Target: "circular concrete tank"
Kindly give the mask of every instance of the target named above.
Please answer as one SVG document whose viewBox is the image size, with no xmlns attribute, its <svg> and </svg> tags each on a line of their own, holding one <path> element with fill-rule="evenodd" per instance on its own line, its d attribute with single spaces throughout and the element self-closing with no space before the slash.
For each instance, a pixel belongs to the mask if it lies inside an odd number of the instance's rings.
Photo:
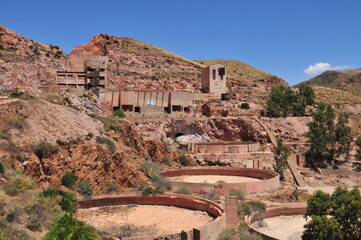
<svg viewBox="0 0 361 240">
<path fill-rule="evenodd" d="M 292 203 L 290 204 L 285 204 L 280 206 L 267 208 L 265 212 L 256 212 L 246 217 L 245 219 L 248 224 L 251 231 L 257 233 L 261 235 L 263 239 L 272 240 L 301 240 L 301 237 L 304 230 L 303 226 L 307 223 L 306 222 L 303 216 L 307 208 L 307 203 Z"/>
<path fill-rule="evenodd" d="M 184 187 L 188 187 L 192 191 L 198 193 L 204 193 L 214 189 L 220 194 L 228 194 L 231 189 L 237 189 L 247 194 L 254 194 L 266 192 L 273 190 L 278 189 L 280 185 L 278 173 L 266 170 L 253 168 L 229 167 L 188 167 L 160 173 L 164 176 L 171 182 L 173 188 Z"/>
<path fill-rule="evenodd" d="M 132 229 L 131 236 L 123 235 L 121 239 L 156 239 L 160 237 L 172 239 L 178 237 L 182 234 L 187 234 L 189 239 L 194 234 L 199 234 L 201 239 L 216 239 L 221 231 L 225 229 L 226 220 L 223 208 L 214 202 L 205 199 L 189 196 L 173 194 L 157 194 L 153 195 L 135 195 L 113 196 L 106 196 L 94 197 L 89 200 L 82 200 L 78 201 L 78 209 L 76 214 L 82 219 L 95 226 L 98 230 L 102 231 L 116 228 L 122 231 Z M 169 216 L 167 219 L 163 216 Z"/>
</svg>

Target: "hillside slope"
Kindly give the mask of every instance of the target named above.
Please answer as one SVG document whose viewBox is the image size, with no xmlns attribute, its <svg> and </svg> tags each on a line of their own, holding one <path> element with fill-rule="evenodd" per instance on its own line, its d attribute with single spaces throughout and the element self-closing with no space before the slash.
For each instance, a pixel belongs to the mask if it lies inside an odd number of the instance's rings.
<svg viewBox="0 0 361 240">
<path fill-rule="evenodd" d="M 238 89 L 244 87 L 253 88 L 257 86 L 282 85 L 288 85 L 282 79 L 243 63 L 233 60 L 213 60 L 193 61 L 162 49 L 140 41 L 126 37 L 117 37 L 105 34 L 100 34 L 95 36 L 87 43 L 74 48 L 70 55 L 100 55 L 109 57 L 109 61 L 107 73 L 108 81 L 108 88 L 126 89 L 163 90 L 197 92 L 201 90 L 201 68 L 216 63 L 222 63 L 228 67 L 229 77 L 228 86 L 235 87 L 234 92 L 239 92 L 243 95 L 249 95 Z M 63 53 L 60 47 L 36 42 L 14 32 L 0 25 L 0 85 L 9 85 L 22 90 L 36 89 L 42 86 L 55 86 L 55 71 L 70 70 L 69 56 Z M 262 96 L 267 95 L 267 92 L 262 90 L 258 95 Z"/>
<path fill-rule="evenodd" d="M 296 85 L 304 84 L 312 86 L 318 86 L 335 87 L 341 84 L 357 83 L 361 83 L 361 67 L 360 69 L 356 69 L 337 71 L 327 71 L 317 76 L 306 81 L 300 83 Z"/>
<path fill-rule="evenodd" d="M 109 61 L 107 74 L 108 80 L 108 88 L 117 88 L 128 89 L 131 87 L 137 89 L 158 90 L 156 89 L 190 91 L 201 88 L 200 79 L 201 81 L 201 65 L 172 53 L 137 40 L 125 37 L 121 38 L 105 34 L 101 34 L 93 37 L 89 43 L 79 46 L 73 49 L 70 55 L 103 55 L 109 57 Z"/>
<path fill-rule="evenodd" d="M 67 57 L 59 47 L 40 43 L 30 40 L 23 36 L 12 31 L 1 25 L 0 26 L 0 85 L 12 85 L 14 88 L 30 90 L 43 86 L 55 85 L 55 74 L 57 70 L 66 70 L 68 67 Z"/>
</svg>

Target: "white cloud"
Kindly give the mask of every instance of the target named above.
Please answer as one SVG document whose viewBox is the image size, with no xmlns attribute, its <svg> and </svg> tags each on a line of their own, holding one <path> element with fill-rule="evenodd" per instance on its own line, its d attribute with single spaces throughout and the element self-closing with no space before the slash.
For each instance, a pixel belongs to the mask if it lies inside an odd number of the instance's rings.
<svg viewBox="0 0 361 240">
<path fill-rule="evenodd" d="M 326 71 L 331 70 L 342 70 L 347 69 L 352 67 L 352 65 L 340 66 L 332 66 L 328 63 L 320 62 L 314 65 L 310 65 L 307 69 L 304 70 L 304 73 L 311 76 L 314 76 Z"/>
</svg>

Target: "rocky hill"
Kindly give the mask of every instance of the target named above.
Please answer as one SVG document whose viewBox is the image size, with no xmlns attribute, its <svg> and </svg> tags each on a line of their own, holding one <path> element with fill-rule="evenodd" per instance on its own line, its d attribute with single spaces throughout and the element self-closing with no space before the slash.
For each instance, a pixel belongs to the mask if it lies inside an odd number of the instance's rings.
<svg viewBox="0 0 361 240">
<path fill-rule="evenodd" d="M 35 89 L 42 86 L 50 86 L 55 84 L 55 74 L 57 70 L 66 70 L 68 66 L 67 56 L 63 52 L 60 47 L 36 42 L 14 32 L 0 25 L 0 85 L 11 85 L 15 88 L 28 90 L 31 89 Z"/>
<path fill-rule="evenodd" d="M 200 89 L 201 71 L 202 65 L 189 60 L 172 53 L 137 40 L 129 38 L 121 38 L 105 34 L 101 34 L 93 37 L 87 44 L 76 47 L 69 55 L 101 55 L 109 57 L 108 71 L 107 74 L 109 88 L 119 88 L 128 89 L 132 87 L 135 89 L 147 89 L 182 90 L 193 91 L 193 89 Z"/>
<path fill-rule="evenodd" d="M 192 61 L 170 52 L 140 41 L 126 37 L 121 38 L 105 34 L 95 35 L 88 43 L 73 49 L 70 55 L 101 55 L 109 57 L 108 72 L 108 88 L 137 89 L 158 89 L 193 92 L 201 89 L 201 68 L 214 63 L 223 63 L 229 68 L 229 87 L 236 87 L 235 92 L 240 87 L 250 87 L 286 84 L 283 80 L 275 76 L 238 61 L 230 60 L 212 60 Z M 11 85 L 15 88 L 29 90 L 44 86 L 53 86 L 55 82 L 55 71 L 70 69 L 69 56 L 65 54 L 60 47 L 36 42 L 14 32 L 1 25 L 0 26 L 0 85 Z M 260 95 L 268 94 L 261 90 Z"/>
<path fill-rule="evenodd" d="M 342 84 L 357 83 L 361 83 L 361 68 L 359 69 L 355 69 L 339 71 L 327 71 L 317 76 L 306 81 L 300 83 L 300 84 L 304 84 L 312 86 L 321 86 L 332 87 L 336 87 Z"/>
</svg>

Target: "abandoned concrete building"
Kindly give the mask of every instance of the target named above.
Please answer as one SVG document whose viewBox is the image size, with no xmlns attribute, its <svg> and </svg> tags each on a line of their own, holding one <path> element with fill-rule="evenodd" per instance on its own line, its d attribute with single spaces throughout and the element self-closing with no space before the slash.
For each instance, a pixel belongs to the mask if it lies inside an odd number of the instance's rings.
<svg viewBox="0 0 361 240">
<path fill-rule="evenodd" d="M 157 91 L 139 90 L 127 91 L 111 90 L 107 90 L 106 95 L 106 101 L 110 103 L 113 109 L 122 109 L 123 111 L 134 112 L 145 114 L 159 114 L 177 112 L 188 112 L 190 105 L 204 100 L 206 94 L 200 93 L 172 92 L 166 91 Z"/>
<path fill-rule="evenodd" d="M 215 93 L 220 94 L 225 93 L 227 92 L 226 81 L 227 77 L 226 70 L 225 66 L 224 66 L 220 64 L 214 64 L 202 69 L 202 87 L 204 92 L 207 93 Z"/>
<path fill-rule="evenodd" d="M 106 101 L 111 103 L 112 109 L 121 109 L 125 111 L 146 114 L 158 114 L 178 112 L 188 112 L 192 104 L 198 103 L 210 98 L 215 98 L 220 99 L 221 94 L 227 92 L 226 83 L 226 69 L 224 65 L 217 64 L 204 68 L 202 71 L 202 85 L 205 93 L 192 93 L 180 92 L 160 91 L 138 90 L 127 91 L 115 90 L 106 90 Z"/>
<path fill-rule="evenodd" d="M 76 88 L 90 90 L 97 94 L 99 98 L 103 99 L 110 104 L 113 109 L 121 109 L 128 112 L 133 112 L 145 114 L 160 114 L 176 112 L 188 112 L 192 104 L 198 103 L 208 99 L 220 99 L 220 95 L 227 92 L 226 83 L 226 70 L 225 66 L 218 64 L 212 65 L 207 67 L 202 70 L 202 86 L 204 93 L 196 93 L 174 92 L 158 90 L 154 91 L 146 90 L 137 90 L 125 91 L 117 89 L 106 89 L 106 71 L 108 59 L 106 56 L 85 56 L 69 55 L 70 71 L 57 71 L 56 76 L 56 82 L 57 86 L 65 88 Z"/>
<path fill-rule="evenodd" d="M 106 56 L 73 56 L 75 55 L 69 57 L 70 65 L 70 71 L 57 71 L 56 76 L 56 84 L 61 87 L 70 88 L 97 89 L 103 95 L 105 94 L 106 80 L 106 70 L 108 59 Z"/>
</svg>

